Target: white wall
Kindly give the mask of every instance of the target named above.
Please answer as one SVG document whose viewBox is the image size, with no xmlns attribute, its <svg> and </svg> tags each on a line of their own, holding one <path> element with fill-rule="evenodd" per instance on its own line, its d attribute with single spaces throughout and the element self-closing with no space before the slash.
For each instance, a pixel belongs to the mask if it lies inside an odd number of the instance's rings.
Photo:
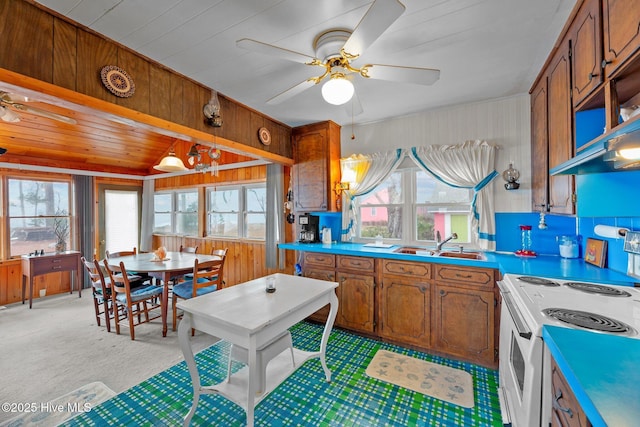
<svg viewBox="0 0 640 427">
<path fill-rule="evenodd" d="M 481 102 L 454 106 L 369 124 L 353 126 L 346 125 L 341 128 L 341 153 L 343 158 L 355 153 L 365 154 L 391 150 L 395 148 L 408 148 L 427 145 L 451 145 L 461 143 L 467 140 L 485 140 L 500 147 L 496 159 L 496 170 L 501 174 L 512 160 L 515 168 L 520 171 L 520 189 L 509 191 L 504 190 L 504 180 L 500 177 L 494 179 L 496 212 L 531 212 L 530 107 L 529 94 L 516 96 Z"/>
</svg>

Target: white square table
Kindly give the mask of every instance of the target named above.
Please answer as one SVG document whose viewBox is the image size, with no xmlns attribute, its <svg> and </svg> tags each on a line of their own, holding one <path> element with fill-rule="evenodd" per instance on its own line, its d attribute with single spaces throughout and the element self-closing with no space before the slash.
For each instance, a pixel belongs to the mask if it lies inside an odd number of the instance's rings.
<svg viewBox="0 0 640 427">
<path fill-rule="evenodd" d="M 195 413 L 200 394 L 221 394 L 245 409 L 248 426 L 253 426 L 255 406 L 308 359 L 319 357 L 327 380 L 331 382 L 331 373 L 326 364 L 325 356 L 328 339 L 338 310 L 338 301 L 335 291 L 339 283 L 277 273 L 267 277 L 275 278 L 276 292 L 266 293 L 266 276 L 195 298 L 179 302 L 178 306 L 184 313 L 178 329 L 178 339 L 191 376 L 194 393 L 192 407 L 183 422 L 186 427 Z M 291 359 L 278 356 L 269 364 L 266 373 L 266 386 L 264 392 L 258 394 L 257 350 L 328 303 L 331 311 L 326 321 L 319 352 L 307 352 L 294 348 L 295 367 L 291 366 Z M 209 386 L 202 386 L 189 339 L 191 327 L 248 350 L 248 366 L 234 375 L 232 380 Z M 283 352 L 280 356 L 286 356 L 288 352 Z"/>
</svg>

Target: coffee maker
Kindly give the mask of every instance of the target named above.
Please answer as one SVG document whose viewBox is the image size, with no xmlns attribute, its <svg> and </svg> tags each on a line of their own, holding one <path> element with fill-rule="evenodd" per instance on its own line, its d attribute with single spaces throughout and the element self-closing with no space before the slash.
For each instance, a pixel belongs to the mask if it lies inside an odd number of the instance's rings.
<svg viewBox="0 0 640 427">
<path fill-rule="evenodd" d="M 300 243 L 310 243 L 319 242 L 319 217 L 309 214 L 298 215 L 298 224 L 300 225 L 299 240 Z"/>
</svg>

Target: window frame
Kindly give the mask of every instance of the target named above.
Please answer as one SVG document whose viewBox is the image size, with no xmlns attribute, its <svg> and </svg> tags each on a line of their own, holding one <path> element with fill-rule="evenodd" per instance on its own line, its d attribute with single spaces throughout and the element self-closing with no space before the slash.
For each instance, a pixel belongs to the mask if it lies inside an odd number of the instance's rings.
<svg viewBox="0 0 640 427">
<path fill-rule="evenodd" d="M 238 239 L 256 241 L 266 241 L 266 182 L 260 182 L 258 183 L 235 184 L 207 187 L 205 197 L 206 201 L 205 216 L 205 236 L 220 239 Z M 211 195 L 215 192 L 227 190 L 238 190 L 238 211 L 216 211 L 210 210 L 211 202 Z M 214 233 L 210 216 L 215 213 L 233 214 L 237 215 L 237 233 L 234 237 L 227 235 Z M 265 193 L 265 211 L 248 211 L 248 191 L 257 188 L 264 189 Z M 249 229 L 247 219 L 249 215 L 261 214 L 260 213 L 264 214 L 265 232 L 262 237 L 251 237 L 247 236 Z"/>
<path fill-rule="evenodd" d="M 5 175 L 3 181 L 2 190 L 1 194 L 5 202 L 3 203 L 4 229 L 6 233 L 5 243 L 2 249 L 4 253 L 2 259 L 14 259 L 30 253 L 12 254 L 11 237 L 13 233 L 11 223 L 13 219 L 26 219 L 33 218 L 40 219 L 45 221 L 49 219 L 64 218 L 68 222 L 69 228 L 69 234 L 67 238 L 67 250 L 74 250 L 76 243 L 76 229 L 75 212 L 74 208 L 75 204 L 75 191 L 71 177 L 46 177 L 27 175 Z M 29 181 L 39 183 L 65 184 L 67 188 L 67 203 L 65 215 L 50 214 L 44 215 L 20 215 L 16 216 L 11 214 L 10 203 L 11 194 L 10 189 L 11 181 Z M 50 252 L 56 249 L 52 247 L 44 247 L 40 244 L 36 249 L 45 249 L 45 252 Z"/>
<path fill-rule="evenodd" d="M 167 190 L 163 190 L 154 192 L 154 208 L 153 233 L 159 235 L 177 235 L 189 237 L 201 237 L 200 216 L 200 210 L 201 202 L 200 193 L 197 188 L 181 188 L 183 189 Z M 192 235 L 192 234 L 179 233 L 177 230 L 179 215 L 194 214 L 197 222 L 196 233 Z M 195 193 L 196 195 L 197 205 L 194 211 L 183 211 L 178 209 L 178 198 L 180 194 L 185 194 L 187 193 Z M 156 210 L 155 197 L 158 195 L 171 195 L 171 206 L 169 211 L 160 211 Z M 170 220 L 170 231 L 161 231 L 156 228 L 156 214 L 169 214 Z"/>
<path fill-rule="evenodd" d="M 461 235 L 471 236 L 471 228 L 472 214 L 471 203 L 473 195 L 473 190 L 469 189 L 469 197 L 467 203 L 452 203 L 448 202 L 440 203 L 417 203 L 417 174 L 424 171 L 417 167 L 406 167 L 396 169 L 393 173 L 401 173 L 402 208 L 401 227 L 401 238 L 384 238 L 385 242 L 392 244 L 426 246 L 435 245 L 435 238 L 431 240 L 418 240 L 417 209 L 420 207 L 446 207 L 450 209 L 460 207 L 460 212 L 466 214 L 467 218 L 467 233 L 458 233 Z M 375 237 L 362 237 L 362 232 L 361 209 L 364 207 L 376 208 L 393 206 L 397 206 L 397 203 L 384 204 L 375 204 L 361 205 L 357 200 L 363 196 L 359 196 L 354 199 L 357 225 L 355 232 L 354 241 L 361 243 L 368 243 L 376 241 Z M 463 244 L 468 247 L 476 247 L 471 242 L 456 240 L 455 243 Z M 456 214 L 456 211 L 448 210 L 447 213 Z M 377 188 L 366 194 L 370 194 L 376 191 Z M 448 236 L 440 236 L 444 239 Z M 465 207 L 469 209 L 461 209 Z"/>
</svg>

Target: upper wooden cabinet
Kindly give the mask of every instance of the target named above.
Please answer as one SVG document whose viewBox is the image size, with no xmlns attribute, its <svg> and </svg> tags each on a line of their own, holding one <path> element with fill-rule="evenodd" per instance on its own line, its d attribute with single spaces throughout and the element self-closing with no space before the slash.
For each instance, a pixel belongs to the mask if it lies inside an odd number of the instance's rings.
<svg viewBox="0 0 640 427">
<path fill-rule="evenodd" d="M 607 77 L 612 76 L 630 57 L 634 56 L 638 53 L 640 46 L 640 9 L 637 0 L 603 0 L 603 31 L 605 70 Z"/>
<path fill-rule="evenodd" d="M 573 101 L 574 106 L 579 104 L 603 82 L 602 61 L 602 49 L 601 12 L 600 1 L 588 1 L 583 3 L 576 16 L 569 35 L 571 46 L 572 81 Z"/>
<path fill-rule="evenodd" d="M 556 52 L 531 92 L 532 124 L 532 210 L 566 214 L 573 214 L 575 210 L 573 201 L 574 187 L 574 178 L 570 176 L 549 176 L 549 169 L 554 167 L 570 159 L 574 154 L 573 125 L 573 112 L 571 96 L 571 79 L 570 44 L 568 40 L 564 40 L 560 48 Z"/>
<path fill-rule="evenodd" d="M 294 159 L 293 174 L 294 210 L 298 212 L 337 211 L 335 194 L 333 190 L 335 183 L 340 181 L 340 126 L 331 121 L 327 121 L 294 128 L 292 132 L 293 153 Z"/>
<path fill-rule="evenodd" d="M 571 98 L 571 68 L 569 52 L 569 46 L 566 42 L 563 48 L 558 51 L 550 64 L 547 77 L 548 87 L 548 158 L 549 168 L 555 167 L 571 158 L 574 153 L 573 124 L 573 112 Z M 549 187 L 548 210 L 554 213 L 571 214 L 575 212 L 573 200 L 574 186 L 574 176 L 550 176 L 549 181 Z"/>
</svg>

